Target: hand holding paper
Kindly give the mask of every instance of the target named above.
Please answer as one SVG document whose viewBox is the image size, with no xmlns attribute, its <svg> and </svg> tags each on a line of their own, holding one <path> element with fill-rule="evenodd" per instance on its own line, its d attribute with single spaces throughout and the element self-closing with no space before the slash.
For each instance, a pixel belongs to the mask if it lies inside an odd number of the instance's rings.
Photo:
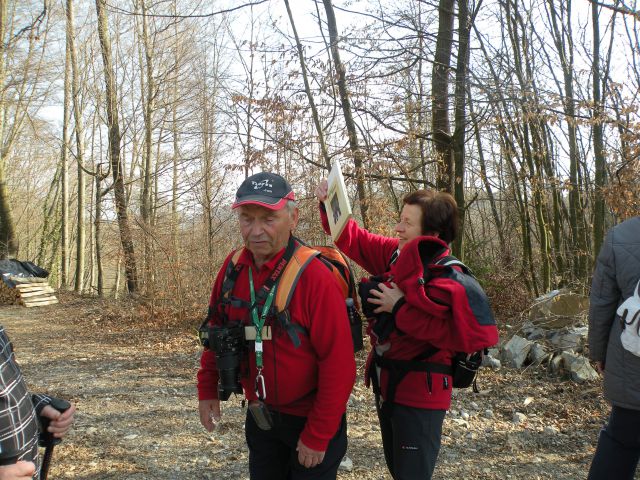
<svg viewBox="0 0 640 480">
<path fill-rule="evenodd" d="M 347 194 L 346 187 L 339 163 L 336 159 L 328 177 L 326 195 L 324 189 L 324 182 L 317 188 L 316 195 L 324 202 L 327 213 L 332 238 L 335 242 L 339 237 L 348 220 L 352 217 L 352 209 Z"/>
</svg>

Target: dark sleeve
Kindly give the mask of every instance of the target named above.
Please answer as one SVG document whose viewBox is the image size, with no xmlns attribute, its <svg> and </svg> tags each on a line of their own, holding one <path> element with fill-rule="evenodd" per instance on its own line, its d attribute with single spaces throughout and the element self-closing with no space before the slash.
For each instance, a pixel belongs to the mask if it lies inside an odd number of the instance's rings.
<svg viewBox="0 0 640 480">
<path fill-rule="evenodd" d="M 28 390 L 20 369 L 16 362 L 12 345 L 0 324 L 0 463 L 4 464 L 13 463 L 19 458 L 31 460 L 37 455 L 38 425 L 35 410 L 31 401 L 32 397 Z"/>
<path fill-rule="evenodd" d="M 594 361 L 605 361 L 606 351 L 612 324 L 616 315 L 616 311 L 620 301 L 621 293 L 617 285 L 616 276 L 615 258 L 613 244 L 614 230 L 610 230 L 606 237 L 597 260 L 591 287 L 589 315 L 589 330 L 588 337 L 590 358 Z"/>
<path fill-rule="evenodd" d="M 51 397 L 47 395 L 43 394 L 32 394 L 31 396 L 33 405 L 37 415 L 40 416 L 43 408 L 51 403 Z"/>
</svg>

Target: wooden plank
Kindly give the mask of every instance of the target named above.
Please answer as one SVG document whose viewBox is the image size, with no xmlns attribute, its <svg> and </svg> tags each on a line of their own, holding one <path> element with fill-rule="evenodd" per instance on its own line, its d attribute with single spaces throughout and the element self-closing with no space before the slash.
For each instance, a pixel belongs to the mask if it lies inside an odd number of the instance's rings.
<svg viewBox="0 0 640 480">
<path fill-rule="evenodd" d="M 54 291 L 52 287 L 48 285 L 35 285 L 37 286 L 32 286 L 20 288 L 18 289 L 14 289 L 14 291 L 22 293 L 22 292 L 26 292 L 42 290 L 50 290 Z"/>
<path fill-rule="evenodd" d="M 48 286 L 50 285 L 46 282 L 35 282 L 31 283 L 27 283 L 17 284 L 15 288 L 21 291 L 25 289 L 36 287 L 43 287 Z"/>
<path fill-rule="evenodd" d="M 47 289 L 43 289 L 34 291 L 24 292 L 20 292 L 20 298 L 28 298 L 41 296 L 45 295 L 50 296 L 47 294 L 54 293 L 54 291 L 51 287 Z"/>
<path fill-rule="evenodd" d="M 55 295 L 47 294 L 45 295 L 40 296 L 33 298 L 25 299 L 24 301 L 32 302 L 36 302 L 50 299 L 54 299 L 56 298 Z"/>
<path fill-rule="evenodd" d="M 25 289 L 16 290 L 16 293 L 21 296 L 22 296 L 27 293 L 39 292 L 44 293 L 53 293 L 56 291 L 52 288 L 47 286 L 40 286 L 36 287 L 32 287 Z"/>
<path fill-rule="evenodd" d="M 29 308 L 30 307 L 42 306 L 47 305 L 56 304 L 58 303 L 58 299 L 54 298 L 45 302 L 24 302 L 25 307 Z"/>
<path fill-rule="evenodd" d="M 17 284 L 34 283 L 48 283 L 48 280 L 46 278 L 36 277 L 28 277 L 10 276 L 9 279 L 15 283 Z"/>
<path fill-rule="evenodd" d="M 52 299 L 56 299 L 58 298 L 53 295 L 47 295 L 43 296 L 35 297 L 33 298 L 21 299 L 22 302 L 37 303 L 42 301 L 46 301 Z"/>
</svg>

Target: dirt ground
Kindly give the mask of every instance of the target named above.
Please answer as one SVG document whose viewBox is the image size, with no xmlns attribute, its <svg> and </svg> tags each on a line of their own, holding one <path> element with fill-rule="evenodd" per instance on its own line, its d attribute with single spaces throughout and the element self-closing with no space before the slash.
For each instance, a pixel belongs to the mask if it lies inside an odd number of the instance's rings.
<svg viewBox="0 0 640 480">
<path fill-rule="evenodd" d="M 248 457 L 243 434 L 244 413 L 238 398 L 224 405 L 222 426 L 211 435 L 198 422 L 195 380 L 200 350 L 195 338 L 196 321 L 191 332 L 170 323 L 148 321 L 149 326 L 142 328 L 135 304 L 128 305 L 63 295 L 60 305 L 28 309 L 15 306 L 0 307 L 0 323 L 5 326 L 17 352 L 17 358 L 33 391 L 42 391 L 73 400 L 79 408 L 74 429 L 54 452 L 51 479 L 248 479 Z M 434 479 L 585 479 L 600 427 L 609 411 L 598 383 L 582 385 L 550 377 L 544 370 L 517 372 L 506 368 L 496 371 L 483 371 L 479 380 L 482 394 L 458 390 L 444 425 L 443 443 Z M 349 456 L 353 461 L 353 471 L 339 473 L 339 479 L 388 479 L 371 394 L 362 385 L 362 358 L 359 359 L 359 378 L 348 409 L 349 433 Z M 516 411 L 527 416 L 522 422 L 513 422 Z"/>
</svg>

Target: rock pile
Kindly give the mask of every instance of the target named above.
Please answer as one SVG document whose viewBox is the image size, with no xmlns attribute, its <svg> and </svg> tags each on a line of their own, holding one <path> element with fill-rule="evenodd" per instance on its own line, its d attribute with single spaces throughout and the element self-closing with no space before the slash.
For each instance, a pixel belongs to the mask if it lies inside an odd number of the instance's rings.
<svg viewBox="0 0 640 480">
<path fill-rule="evenodd" d="M 580 383 L 599 379 L 598 373 L 591 367 L 586 355 L 588 328 L 585 324 L 588 301 L 586 297 L 559 290 L 555 290 L 537 299 L 530 311 L 529 319 L 522 326 L 502 347 L 499 352 L 493 352 L 493 357 L 500 355 L 505 365 L 517 369 L 529 366 L 545 366 L 554 374 L 570 376 L 573 381 Z"/>
</svg>

